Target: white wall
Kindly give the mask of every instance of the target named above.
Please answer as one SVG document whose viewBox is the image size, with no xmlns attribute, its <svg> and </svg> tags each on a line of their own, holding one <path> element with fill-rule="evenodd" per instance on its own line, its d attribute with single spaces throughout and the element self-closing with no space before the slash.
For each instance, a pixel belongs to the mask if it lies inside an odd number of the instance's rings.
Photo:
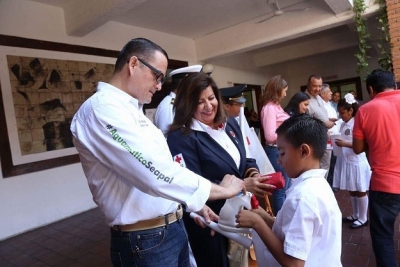
<svg viewBox="0 0 400 267">
<path fill-rule="evenodd" d="M 12 236 L 62 219 L 79 213 L 95 207 L 80 164 L 80 163 L 57 168 L 9 178 L 4 178 L 0 173 L 0 241 Z M 65 35 L 63 9 L 28 1 L 16 0 L 0 0 L 0 34 L 64 43 L 109 49 L 118 51 L 130 38 L 141 37 L 148 38 L 162 46 L 168 53 L 171 59 L 187 61 L 191 63 L 197 62 L 194 44 L 193 40 L 171 35 L 116 23 L 108 23 L 84 37 L 73 37 Z M 229 81 L 241 83 L 261 84 L 264 79 L 262 75 L 228 68 L 215 66 L 215 70 L 212 76 L 221 87 L 226 86 Z M 15 47 L 14 51 L 18 54 L 19 49 Z M 10 88 L 2 88 L 2 90 L 10 90 Z M 54 53 L 48 52 L 51 57 Z"/>
<path fill-rule="evenodd" d="M 84 177 L 81 165 L 79 163 L 62 167 L 4 179 L 0 179 L 0 240 L 4 239 L 28 230 L 33 229 L 90 209 L 96 206 L 92 199 L 86 180 Z"/>
<path fill-rule="evenodd" d="M 235 83 L 251 84 L 258 85 L 263 85 L 266 83 L 268 76 L 262 72 L 258 72 L 244 71 L 242 70 L 229 68 L 221 66 L 215 66 L 213 73 L 211 75 L 216 82 L 217 86 L 221 88 L 231 86 Z"/>
</svg>

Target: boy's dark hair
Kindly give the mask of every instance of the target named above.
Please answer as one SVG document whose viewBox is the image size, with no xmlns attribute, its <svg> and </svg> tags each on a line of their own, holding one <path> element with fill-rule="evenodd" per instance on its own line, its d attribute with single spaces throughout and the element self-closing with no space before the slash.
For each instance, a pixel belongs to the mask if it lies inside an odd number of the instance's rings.
<svg viewBox="0 0 400 267">
<path fill-rule="evenodd" d="M 286 120 L 277 128 L 276 132 L 278 136 L 284 136 L 287 142 L 291 144 L 295 148 L 299 148 L 303 144 L 307 144 L 312 148 L 314 157 L 320 160 L 323 156 L 326 150 L 328 141 L 327 128 L 321 120 L 317 119 L 306 114 L 301 115 L 297 115 L 293 116 Z"/>
<path fill-rule="evenodd" d="M 371 86 L 376 93 L 379 93 L 386 89 L 395 89 L 396 87 L 396 83 L 394 75 L 392 72 L 381 69 L 375 69 L 367 76 L 366 81 L 366 87 L 368 88 Z"/>
</svg>

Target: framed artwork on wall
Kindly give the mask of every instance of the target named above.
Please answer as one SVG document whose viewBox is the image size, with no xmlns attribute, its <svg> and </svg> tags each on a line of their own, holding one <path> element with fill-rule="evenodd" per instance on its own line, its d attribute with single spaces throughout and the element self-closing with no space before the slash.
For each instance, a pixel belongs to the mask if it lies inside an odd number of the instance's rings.
<svg viewBox="0 0 400 267">
<path fill-rule="evenodd" d="M 72 142 L 72 135 L 70 131 L 70 126 L 73 116 L 84 101 L 96 92 L 96 86 L 99 81 L 107 81 L 111 78 L 114 68 L 114 59 L 61 52 L 52 52 L 50 59 L 48 51 L 37 50 L 33 51 L 22 48 L 17 50 L 6 47 L 0 47 L 0 76 L 12 161 L 14 165 L 29 163 L 65 156 L 78 154 Z"/>
<path fill-rule="evenodd" d="M 1 84 L 0 103 L 0 154 L 2 173 L 5 178 L 79 162 L 79 157 L 72 141 L 72 135 L 69 128 L 73 116 L 83 102 L 95 92 L 98 81 L 108 81 L 114 70 L 114 64 L 119 51 L 50 42 L 4 35 L 0 35 L 0 80 Z M 167 68 L 176 68 L 188 64 L 186 62 L 170 60 Z"/>
</svg>

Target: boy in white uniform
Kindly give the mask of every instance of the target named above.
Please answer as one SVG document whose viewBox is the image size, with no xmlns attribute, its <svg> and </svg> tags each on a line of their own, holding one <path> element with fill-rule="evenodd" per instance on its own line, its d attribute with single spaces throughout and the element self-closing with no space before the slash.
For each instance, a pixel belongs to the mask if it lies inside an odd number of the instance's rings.
<svg viewBox="0 0 400 267">
<path fill-rule="evenodd" d="M 256 233 L 253 237 L 257 260 L 259 266 L 330 266 L 335 267 L 342 266 L 340 259 L 341 255 L 341 236 L 342 216 L 333 192 L 324 177 L 326 170 L 320 169 L 319 162 L 325 152 L 327 140 L 326 128 L 321 121 L 306 115 L 288 118 L 276 131 L 278 135 L 277 143 L 280 154 L 278 160 L 289 177 L 297 177 L 287 192 L 287 196 L 276 218 L 272 217 L 261 208 L 252 210 L 242 210 L 236 215 L 238 227 L 252 227 Z"/>
</svg>

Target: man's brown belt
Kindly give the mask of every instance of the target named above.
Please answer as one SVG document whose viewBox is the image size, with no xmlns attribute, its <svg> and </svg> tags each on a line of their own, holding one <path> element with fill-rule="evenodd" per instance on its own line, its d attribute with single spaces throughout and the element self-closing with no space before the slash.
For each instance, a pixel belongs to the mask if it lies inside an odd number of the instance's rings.
<svg viewBox="0 0 400 267">
<path fill-rule="evenodd" d="M 170 213 L 164 216 L 159 217 L 152 219 L 140 221 L 133 224 L 125 225 L 114 225 L 112 228 L 117 231 L 128 232 L 144 230 L 156 228 L 165 226 L 178 220 L 182 218 L 183 212 L 183 210 L 181 206 L 179 206 L 176 212 Z"/>
</svg>

